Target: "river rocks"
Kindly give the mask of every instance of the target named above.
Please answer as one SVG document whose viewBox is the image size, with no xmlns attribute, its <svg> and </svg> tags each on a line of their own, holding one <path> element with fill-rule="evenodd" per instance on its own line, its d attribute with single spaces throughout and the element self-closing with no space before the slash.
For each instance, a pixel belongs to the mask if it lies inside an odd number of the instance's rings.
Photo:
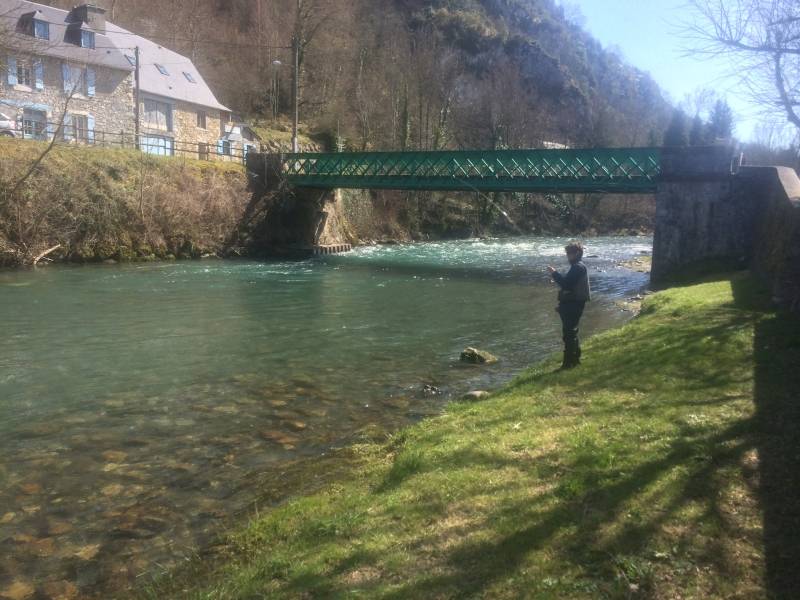
<svg viewBox="0 0 800 600">
<path fill-rule="evenodd" d="M 4 589 L 0 590 L 0 598 L 11 600 L 26 600 L 32 597 L 36 589 L 28 582 L 16 580 L 10 586 Z"/>
<path fill-rule="evenodd" d="M 50 518 L 48 521 L 48 525 L 47 529 L 49 534 L 54 536 L 63 535 L 69 533 L 73 530 L 72 524 L 66 521 Z"/>
<path fill-rule="evenodd" d="M 281 423 L 292 431 L 299 432 L 303 431 L 307 428 L 307 424 L 301 421 L 297 420 L 288 420 Z"/>
<path fill-rule="evenodd" d="M 489 397 L 490 393 L 486 391 L 470 391 L 462 396 L 462 400 L 471 401 L 478 401 L 483 400 Z"/>
<path fill-rule="evenodd" d="M 498 362 L 499 359 L 495 356 L 488 352 L 471 347 L 467 347 L 460 355 L 460 361 L 469 364 L 492 364 Z"/>
<path fill-rule="evenodd" d="M 95 558 L 99 552 L 100 548 L 100 544 L 90 544 L 82 547 L 75 551 L 74 556 L 82 560 L 87 561 L 91 560 Z"/>
<path fill-rule="evenodd" d="M 283 431 L 275 430 L 265 430 L 260 432 L 260 435 L 264 440 L 276 443 L 285 446 L 292 446 L 299 441 L 299 438 Z"/>
<path fill-rule="evenodd" d="M 79 594 L 78 588 L 72 583 L 68 581 L 55 581 L 44 583 L 43 588 L 46 596 L 51 600 L 72 600 L 78 598 Z"/>
<path fill-rule="evenodd" d="M 109 450 L 102 453 L 103 458 L 110 463 L 122 463 L 127 457 L 127 453 L 121 451 Z"/>
<path fill-rule="evenodd" d="M 425 384 L 422 389 L 422 394 L 425 396 L 432 396 L 441 395 L 442 393 L 441 389 L 435 386 L 429 384 Z"/>
<path fill-rule="evenodd" d="M 42 489 L 41 485 L 37 483 L 26 483 L 20 485 L 20 489 L 24 495 L 35 495 L 41 493 Z"/>
</svg>

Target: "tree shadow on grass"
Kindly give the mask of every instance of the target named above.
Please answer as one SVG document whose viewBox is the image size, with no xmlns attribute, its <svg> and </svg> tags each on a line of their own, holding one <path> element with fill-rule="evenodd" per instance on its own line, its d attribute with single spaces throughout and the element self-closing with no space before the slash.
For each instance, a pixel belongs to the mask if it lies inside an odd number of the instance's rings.
<svg viewBox="0 0 800 600">
<path fill-rule="evenodd" d="M 607 581 L 613 582 L 612 555 L 616 553 L 634 554 L 646 549 L 662 523 L 675 515 L 687 503 L 701 499 L 708 504 L 706 512 L 714 512 L 717 492 L 714 474 L 723 464 L 736 463 L 752 445 L 748 436 L 751 426 L 750 421 L 739 421 L 719 434 L 677 440 L 662 458 L 645 463 L 627 475 L 605 483 L 595 480 L 597 473 L 588 465 L 577 477 L 587 477 L 585 494 L 575 495 L 570 480 L 561 483 L 562 490 L 555 491 L 563 500 L 548 510 L 526 504 L 505 506 L 501 509 L 507 518 L 530 523 L 507 536 L 489 541 L 465 542 L 455 547 L 447 556 L 448 570 L 399 588 L 385 597 L 396 598 L 481 596 L 496 582 L 504 580 L 516 573 L 531 553 L 545 550 L 557 536 L 562 536 L 560 544 L 569 548 L 567 557 L 582 568 L 599 570 Z M 625 528 L 617 535 L 601 541 L 600 531 L 618 518 L 620 510 L 647 487 L 674 469 L 691 463 L 700 450 L 713 453 L 710 459 L 696 464 L 686 484 L 655 518 Z M 592 505 L 594 517 L 587 517 L 586 508 Z M 494 514 L 489 517 L 495 521 L 504 515 Z"/>
</svg>

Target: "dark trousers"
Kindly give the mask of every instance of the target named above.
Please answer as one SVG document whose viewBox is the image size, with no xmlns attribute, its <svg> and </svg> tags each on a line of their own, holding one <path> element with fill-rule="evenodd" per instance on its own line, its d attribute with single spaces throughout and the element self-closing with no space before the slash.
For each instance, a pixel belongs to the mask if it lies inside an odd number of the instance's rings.
<svg viewBox="0 0 800 600">
<path fill-rule="evenodd" d="M 579 301 L 572 302 L 561 302 L 558 306 L 558 310 L 562 323 L 562 335 L 564 343 L 564 366 L 574 366 L 580 362 L 581 354 L 580 342 L 578 337 L 579 329 L 579 322 L 585 307 L 585 302 Z"/>
</svg>

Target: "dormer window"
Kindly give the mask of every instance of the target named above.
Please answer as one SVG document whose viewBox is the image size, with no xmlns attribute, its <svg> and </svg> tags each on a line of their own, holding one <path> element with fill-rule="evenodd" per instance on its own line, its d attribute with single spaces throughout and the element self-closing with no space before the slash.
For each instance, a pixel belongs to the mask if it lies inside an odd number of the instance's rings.
<svg viewBox="0 0 800 600">
<path fill-rule="evenodd" d="M 184 70 L 183 74 L 187 80 L 189 82 L 195 84 L 197 83 L 195 79 L 190 72 L 185 72 Z"/>
<path fill-rule="evenodd" d="M 50 40 L 49 29 L 49 23 L 40 20 L 34 19 L 33 22 L 33 33 L 35 38 L 46 40 Z"/>
<path fill-rule="evenodd" d="M 169 76 L 169 72 L 167 70 L 163 65 L 156 63 L 155 62 L 155 66 L 161 74 L 165 76 Z"/>
<path fill-rule="evenodd" d="M 81 47 L 91 49 L 95 49 L 95 33 L 91 31 L 83 30 L 82 29 L 81 34 L 80 42 Z"/>
</svg>

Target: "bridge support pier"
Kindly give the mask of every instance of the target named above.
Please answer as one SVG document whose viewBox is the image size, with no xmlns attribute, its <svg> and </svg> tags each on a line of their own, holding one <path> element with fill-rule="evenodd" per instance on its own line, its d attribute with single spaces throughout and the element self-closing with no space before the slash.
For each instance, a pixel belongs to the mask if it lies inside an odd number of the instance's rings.
<svg viewBox="0 0 800 600">
<path fill-rule="evenodd" d="M 678 273 L 690 264 L 713 260 L 746 266 L 752 256 L 754 225 L 760 207 L 736 175 L 739 163 L 732 148 L 726 146 L 696 148 L 662 148 L 661 163 L 662 171 L 656 194 L 656 210 L 651 280 L 657 284 Z"/>
<path fill-rule="evenodd" d="M 252 179 L 254 198 L 245 221 L 248 244 L 259 254 L 302 257 L 343 252 L 351 249 L 347 225 L 342 219 L 341 196 L 338 190 L 319 188 L 298 187 L 287 185 L 281 170 L 280 155 L 259 155 L 252 152 L 248 157 L 248 168 Z"/>
</svg>

